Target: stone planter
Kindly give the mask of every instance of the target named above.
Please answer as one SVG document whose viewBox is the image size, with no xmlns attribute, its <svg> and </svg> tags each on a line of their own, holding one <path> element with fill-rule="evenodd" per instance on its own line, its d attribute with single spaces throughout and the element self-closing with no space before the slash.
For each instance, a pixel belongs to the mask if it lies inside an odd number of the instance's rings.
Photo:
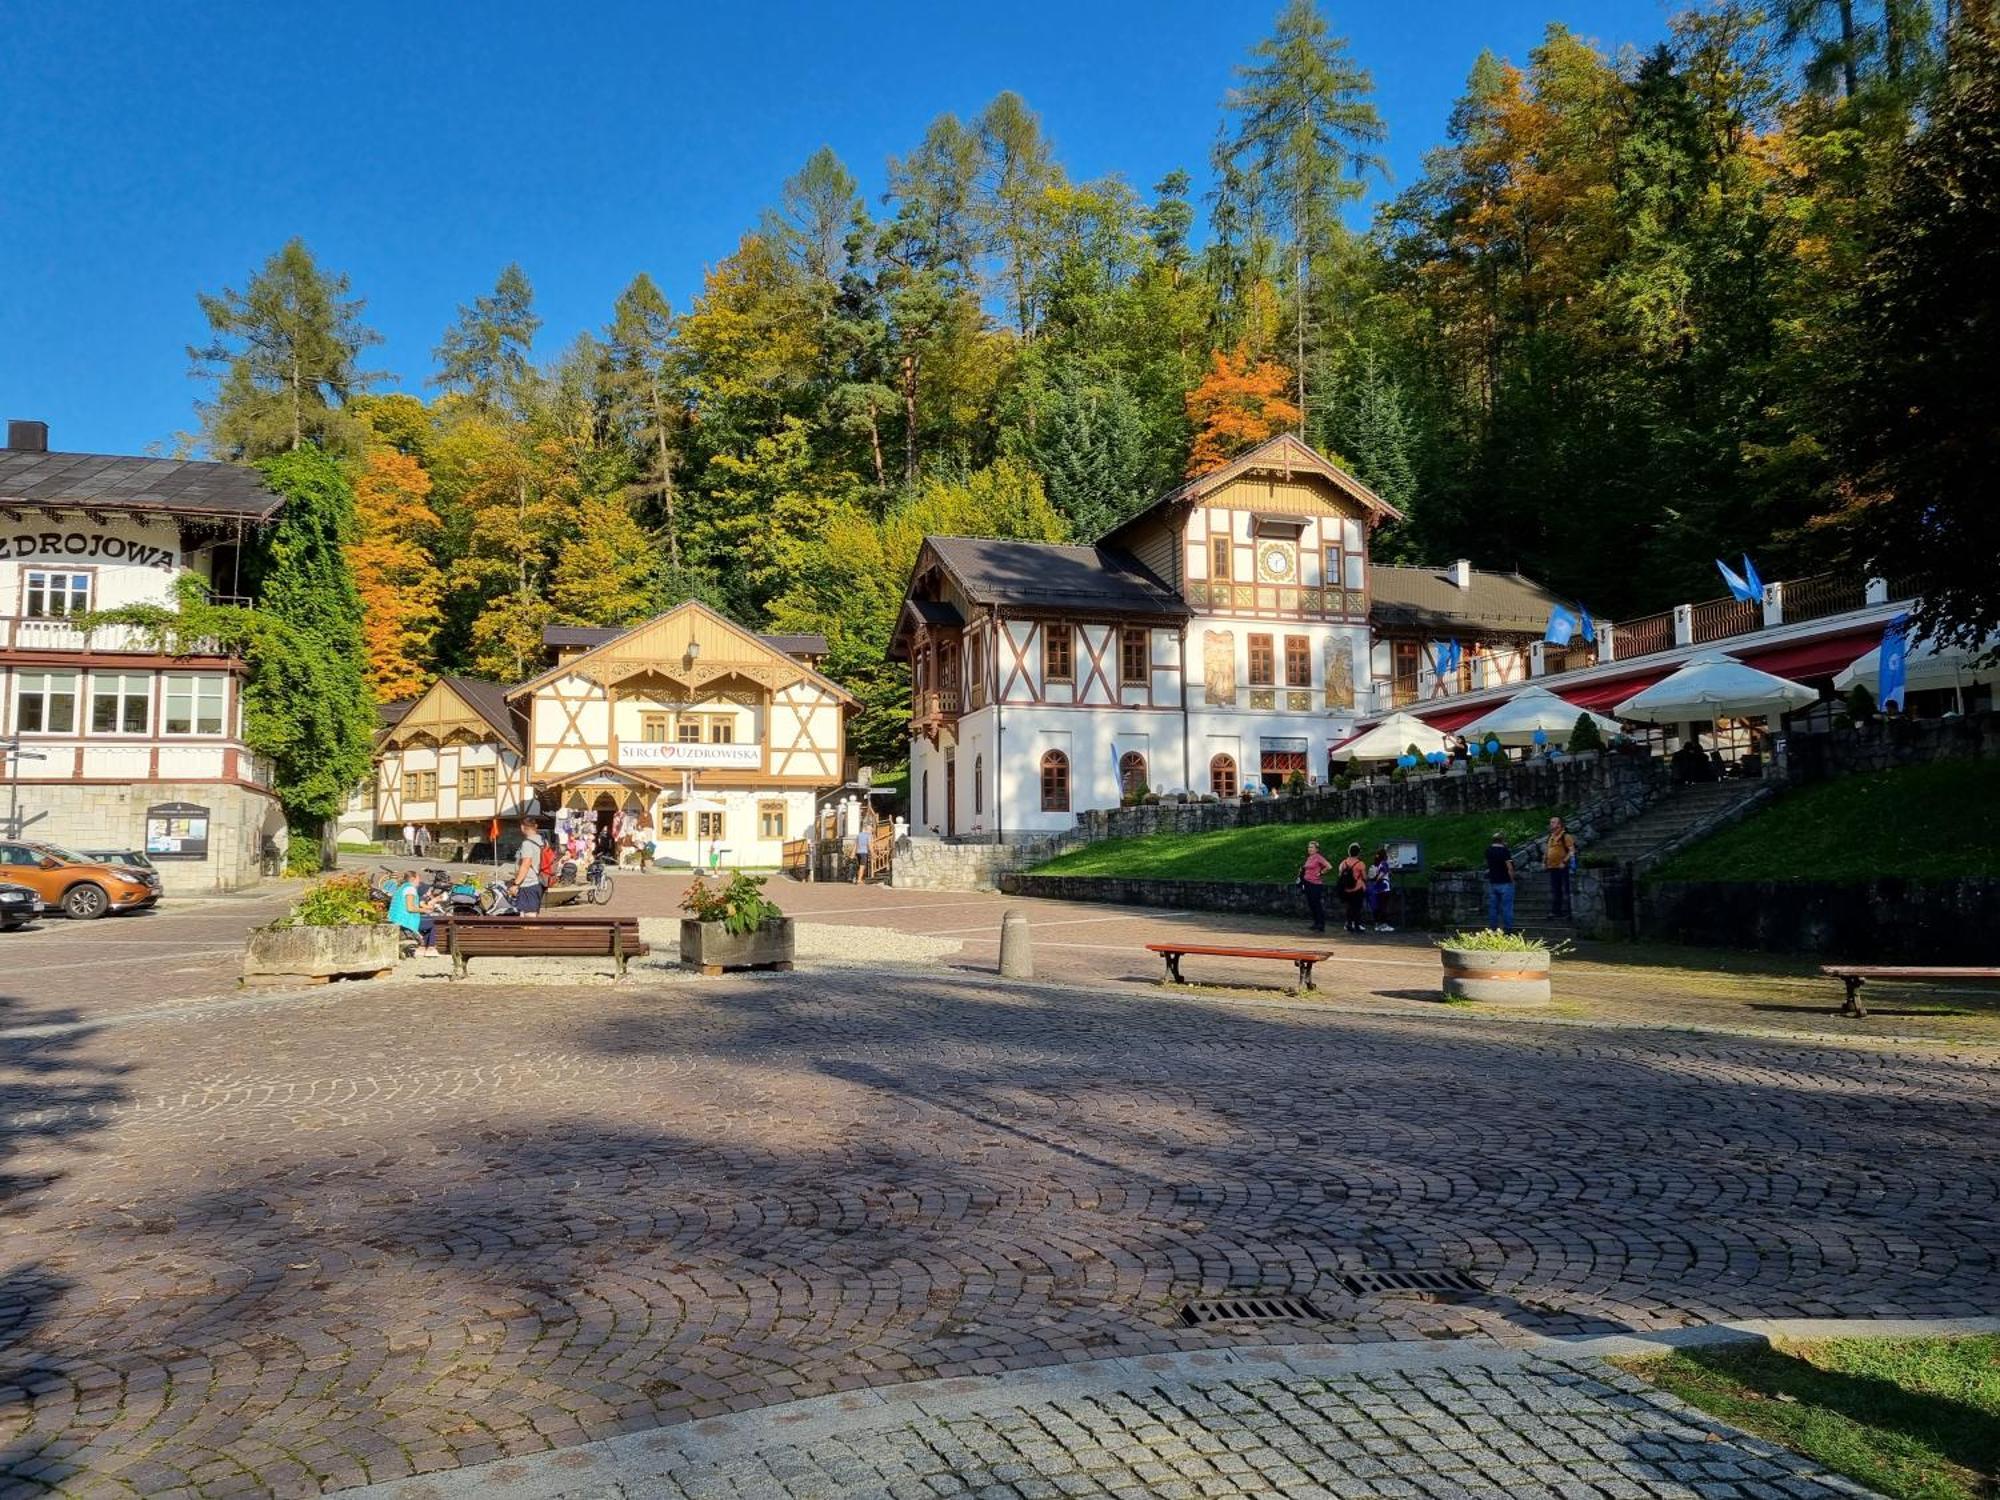
<svg viewBox="0 0 2000 1500">
<path fill-rule="evenodd" d="M 242 984 L 325 983 L 336 978 L 378 977 L 393 971 L 400 959 L 400 928 L 388 923 L 337 927 L 298 927 L 253 931 L 247 940 L 241 979 Z"/>
<path fill-rule="evenodd" d="M 731 934 L 723 923 L 682 919 L 680 934 L 680 955 L 682 964 L 700 969 L 704 974 L 720 974 L 726 970 L 760 968 L 791 970 L 794 958 L 794 920 L 786 916 L 768 920 L 756 931 L 742 935 Z"/>
<path fill-rule="evenodd" d="M 1548 1005 L 1551 1000 L 1551 955 L 1547 950 L 1514 952 L 1459 949 L 1446 946 L 1440 948 L 1444 974 L 1443 989 L 1446 998 L 1520 1007 Z"/>
</svg>

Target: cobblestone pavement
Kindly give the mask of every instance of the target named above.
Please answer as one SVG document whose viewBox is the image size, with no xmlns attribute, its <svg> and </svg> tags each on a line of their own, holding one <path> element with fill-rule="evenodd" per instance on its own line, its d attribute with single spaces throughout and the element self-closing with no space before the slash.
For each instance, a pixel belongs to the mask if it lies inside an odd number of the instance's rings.
<svg viewBox="0 0 2000 1500">
<path fill-rule="evenodd" d="M 586 989 L 372 985 L 210 1006 L 0 1040 L 0 1472 L 21 1492 L 293 1495 L 453 1468 L 828 1393 L 1073 1362 L 1291 1339 L 1307 1343 L 1656 1328 L 1742 1316 L 1967 1316 L 1992 1311 L 2000 1165 L 1992 1056 L 1511 1022 L 1439 1008 L 1411 1018 L 1067 988 L 996 987 L 965 973 L 890 969 Z M 1323 1322 L 1216 1330 L 1180 1324 L 1184 1300 L 1255 1288 L 1312 1296 Z M 1456 1301 L 1370 1296 L 1340 1280 L 1365 1268 L 1459 1268 L 1486 1278 L 1490 1292 Z"/>
<path fill-rule="evenodd" d="M 952 1495 L 1007 1500 L 1119 1497 L 1129 1500 L 1262 1500 L 1266 1497 L 1590 1497 L 1594 1500 L 1825 1500 L 1868 1493 L 1817 1465 L 1716 1421 L 1596 1361 L 1535 1359 L 1357 1372 L 1148 1373 L 1141 1369 L 1052 1381 L 1021 1377 L 1022 1400 L 917 1391 L 870 1408 L 853 1401 L 812 1402 L 737 1432 L 721 1421 L 570 1451 L 554 1461 L 498 1463 L 438 1480 L 415 1480 L 369 1492 L 364 1500 L 641 1500 L 921 1500 Z"/>
</svg>

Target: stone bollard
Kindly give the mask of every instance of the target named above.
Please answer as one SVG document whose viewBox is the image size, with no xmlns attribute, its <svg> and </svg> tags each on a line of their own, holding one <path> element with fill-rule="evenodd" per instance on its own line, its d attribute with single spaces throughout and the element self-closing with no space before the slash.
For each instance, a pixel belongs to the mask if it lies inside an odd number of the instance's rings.
<svg viewBox="0 0 2000 1500">
<path fill-rule="evenodd" d="M 1015 910 L 1006 913 L 1003 918 L 1000 946 L 999 972 L 1002 977 L 1027 979 L 1035 977 L 1029 921 L 1025 913 Z"/>
</svg>

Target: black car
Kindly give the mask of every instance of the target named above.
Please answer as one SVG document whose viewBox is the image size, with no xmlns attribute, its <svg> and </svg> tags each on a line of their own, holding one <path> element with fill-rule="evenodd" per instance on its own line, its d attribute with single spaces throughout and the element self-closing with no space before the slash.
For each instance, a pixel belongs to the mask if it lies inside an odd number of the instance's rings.
<svg viewBox="0 0 2000 1500">
<path fill-rule="evenodd" d="M 0 931 L 11 931 L 32 920 L 39 912 L 39 899 L 34 891 L 21 885 L 0 882 Z"/>
</svg>

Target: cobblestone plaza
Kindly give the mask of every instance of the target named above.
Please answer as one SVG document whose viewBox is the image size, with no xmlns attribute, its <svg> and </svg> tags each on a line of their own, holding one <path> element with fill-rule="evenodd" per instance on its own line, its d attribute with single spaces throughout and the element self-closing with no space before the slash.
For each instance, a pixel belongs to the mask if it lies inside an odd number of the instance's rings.
<svg viewBox="0 0 2000 1500">
<path fill-rule="evenodd" d="M 954 1417 L 865 1423 L 778 1464 L 690 1457 L 646 1494 L 1095 1494 L 1824 1494 L 1788 1460 L 1718 1442 L 1596 1367 L 1538 1358 L 1483 1375 L 1359 1374 L 1337 1362 L 1397 1340 L 1507 1350 L 1553 1335 L 1625 1335 L 1742 1318 L 1968 1318 L 1993 1312 L 1999 1163 L 1991 1050 L 1882 1037 L 1834 1040 L 1425 1009 L 1385 1013 L 1077 982 L 1001 985 L 969 967 L 910 963 L 698 982 L 381 984 L 120 1011 L 14 1003 L 0 1032 L 0 1168 L 8 1201 L 0 1311 L 0 1493 L 294 1495 L 397 1481 L 750 1413 L 958 1379 L 1281 1345 L 1324 1353 L 1328 1371 L 1226 1371 L 1178 1418 L 1189 1380 L 1044 1406 L 1081 1434 L 1058 1474 L 981 1447 L 1011 1416 L 959 1428 L 969 1459 L 932 1463 Z M 1439 1442 L 1437 1412 L 1500 1424 L 1534 1411 L 1554 1456 L 1494 1438 L 1425 1489 L 1369 1440 Z M 1194 1328 L 1178 1316 L 1187 1300 L 1253 1290 L 1311 1298 L 1317 1320 Z M 1342 1281 L 1357 1272 L 1468 1271 L 1487 1289 L 1447 1298 L 1386 1297 Z M 1116 1436 L 1159 1428 L 1172 1454 Z M 957 908 L 929 930 L 982 919 Z"/>
</svg>

